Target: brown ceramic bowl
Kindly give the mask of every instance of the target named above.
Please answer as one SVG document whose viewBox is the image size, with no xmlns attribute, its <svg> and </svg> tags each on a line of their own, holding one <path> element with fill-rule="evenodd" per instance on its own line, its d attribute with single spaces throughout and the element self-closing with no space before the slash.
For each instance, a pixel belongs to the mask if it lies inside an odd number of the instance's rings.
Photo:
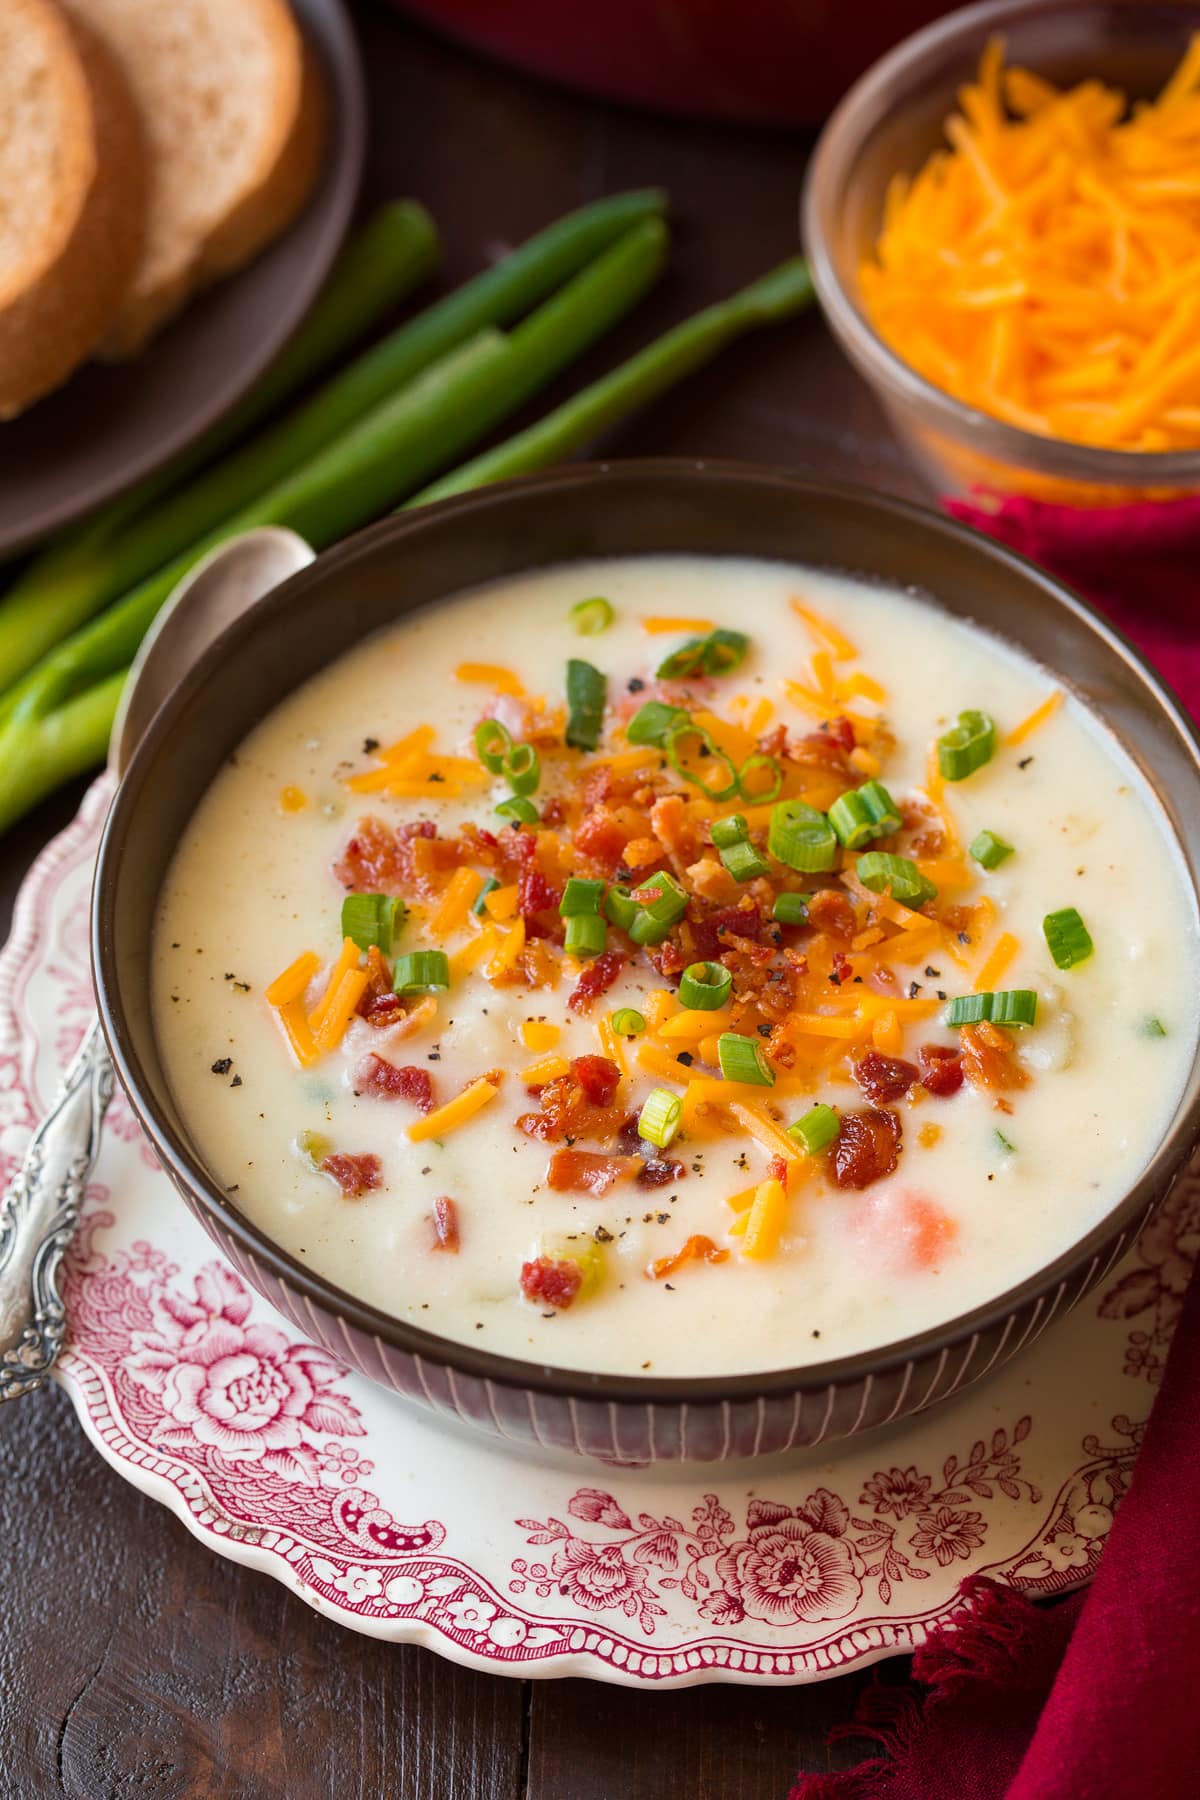
<svg viewBox="0 0 1200 1800">
<path fill-rule="evenodd" d="M 984 1306 L 899 1343 L 816 1366 L 702 1379 L 593 1375 L 510 1359 L 447 1340 L 363 1304 L 296 1261 L 245 1218 L 209 1174 L 179 1117 L 162 1071 L 151 1017 L 148 951 L 158 895 L 173 848 L 218 766 L 269 708 L 362 636 L 472 584 L 573 558 L 648 552 L 751 553 L 837 568 L 926 590 L 949 614 L 968 617 L 1008 638 L 1051 669 L 1106 720 L 1153 783 L 1183 848 L 1192 883 L 1200 889 L 1200 741 L 1178 703 L 1126 642 L 1080 600 L 1011 552 L 909 504 L 846 488 L 824 488 L 784 472 L 734 465 L 632 462 L 569 469 L 481 491 L 386 521 L 319 557 L 230 628 L 163 706 L 124 779 L 104 832 L 95 883 L 92 943 L 100 1013 L 119 1077 L 157 1153 L 180 1193 L 243 1276 L 301 1329 L 365 1374 L 438 1411 L 510 1438 L 621 1461 L 712 1460 L 779 1452 L 856 1433 L 928 1407 L 1016 1354 L 1105 1275 L 1165 1195 L 1200 1133 L 1200 1051 L 1174 1118 L 1148 1167 L 1106 1218 L 1036 1274 Z"/>
</svg>

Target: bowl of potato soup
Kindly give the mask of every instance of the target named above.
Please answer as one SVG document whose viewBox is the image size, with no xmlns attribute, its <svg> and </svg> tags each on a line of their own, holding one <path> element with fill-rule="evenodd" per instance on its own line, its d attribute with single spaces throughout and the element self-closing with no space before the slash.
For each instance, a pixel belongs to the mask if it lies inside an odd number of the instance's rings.
<svg viewBox="0 0 1200 1800">
<path fill-rule="evenodd" d="M 119 788 L 98 861 L 92 938 L 101 1014 L 121 1082 L 175 1186 L 246 1278 L 302 1329 L 362 1371 L 428 1407 L 513 1439 L 628 1462 L 739 1457 L 814 1445 L 920 1411 L 1016 1354 L 1103 1275 L 1164 1196 L 1198 1136 L 1197 935 L 1200 760 L 1193 726 L 1134 650 L 1083 603 L 1011 552 L 902 502 L 738 465 L 626 462 L 533 477 L 389 520 L 317 559 L 230 628 L 164 706 Z"/>
</svg>

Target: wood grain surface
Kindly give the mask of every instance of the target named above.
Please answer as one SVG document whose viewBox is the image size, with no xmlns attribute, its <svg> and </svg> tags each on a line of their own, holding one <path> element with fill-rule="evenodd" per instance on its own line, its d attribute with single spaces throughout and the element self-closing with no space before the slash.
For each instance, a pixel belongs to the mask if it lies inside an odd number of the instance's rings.
<svg viewBox="0 0 1200 1800">
<path fill-rule="evenodd" d="M 852 1710 L 861 1675 L 785 1691 L 713 1686 L 647 1695 L 578 1681 L 525 1683 L 467 1672 L 420 1649 L 389 1646 L 339 1630 L 264 1576 L 211 1556 L 174 1517 L 123 1483 L 91 1450 L 62 1394 L 51 1388 L 0 1412 L 0 1800 L 227 1797 L 231 1800 L 769 1800 L 784 1800 L 795 1769 L 831 1767 L 824 1734 Z M 444 283 L 453 284 L 556 215 L 605 191 L 659 182 L 671 191 L 675 235 L 670 274 L 632 318 L 562 384 L 563 392 L 618 360 L 656 331 L 754 276 L 796 249 L 798 196 L 807 146 L 795 139 L 659 121 L 580 101 L 491 67 L 423 33 L 381 5 L 358 8 L 372 100 L 367 201 L 411 193 L 428 203 L 445 235 Z M 916 495 L 917 485 L 876 406 L 813 317 L 730 350 L 710 371 L 663 400 L 603 446 L 615 454 L 725 455 L 783 464 Z M 0 844 L 0 928 L 31 859 L 73 813 L 82 787 L 45 806 Z M 843 1747 L 831 1766 L 854 1759 Z"/>
</svg>

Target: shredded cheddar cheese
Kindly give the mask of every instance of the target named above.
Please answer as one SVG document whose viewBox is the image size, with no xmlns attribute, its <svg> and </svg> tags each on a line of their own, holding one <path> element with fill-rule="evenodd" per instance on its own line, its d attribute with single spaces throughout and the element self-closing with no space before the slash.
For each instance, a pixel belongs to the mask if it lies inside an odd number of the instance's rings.
<svg viewBox="0 0 1200 1800">
<path fill-rule="evenodd" d="M 1200 348 L 1196 336 L 1200 261 L 1200 38 L 1197 33 L 1170 82 L 1155 100 L 1130 107 L 1125 94 L 1093 78 L 1065 91 L 1024 70 L 1004 68 L 1002 41 L 992 40 L 945 131 L 950 148 L 935 153 L 915 176 L 894 178 L 877 244 L 859 272 L 867 316 L 886 343 L 919 374 L 964 402 L 1032 433 L 1112 448 L 1152 451 L 1200 446 Z"/>
<path fill-rule="evenodd" d="M 410 1141 L 418 1142 L 442 1136 L 464 1124 L 495 1098 L 499 1090 L 499 1084 L 484 1076 L 471 1083 L 451 1101 L 407 1126 L 407 1135 Z"/>
<path fill-rule="evenodd" d="M 782 1182 L 772 1178 L 760 1183 L 748 1213 L 741 1253 L 749 1258 L 767 1258 L 775 1253 L 782 1230 L 786 1213 L 786 1195 Z"/>
<path fill-rule="evenodd" d="M 466 926 L 470 909 L 484 885 L 483 877 L 471 867 L 464 865 L 455 871 L 437 906 L 427 921 L 427 929 L 434 938 L 442 940 Z"/>
<path fill-rule="evenodd" d="M 976 992 L 984 992 L 995 988 L 1020 948 L 1018 941 L 1012 934 L 1005 932 L 998 939 L 977 972 L 973 985 Z"/>
<path fill-rule="evenodd" d="M 285 813 L 295 813 L 305 810 L 309 803 L 307 794 L 297 786 L 287 785 L 282 790 L 280 796 L 280 808 Z"/>
<path fill-rule="evenodd" d="M 489 917 L 498 922 L 508 922 L 514 918 L 518 910 L 519 888 L 515 883 L 494 890 L 487 895 L 483 902 L 484 908 Z"/>
<path fill-rule="evenodd" d="M 490 687 L 496 692 L 520 698 L 526 693 L 524 687 L 514 672 L 504 666 L 466 661 L 455 668 L 455 677 L 460 683 L 485 685 Z"/>
<path fill-rule="evenodd" d="M 1057 712 L 1063 701 L 1064 694 L 1062 689 L 1056 689 L 1031 713 L 1008 733 L 1004 741 L 1008 746 L 1013 747 L 1022 744 Z"/>
<path fill-rule="evenodd" d="M 294 1056 L 301 1067 L 309 1067 L 317 1061 L 318 1053 L 303 1005 L 302 1000 L 297 998 L 281 1004 L 278 1009 L 278 1016 Z"/>
<path fill-rule="evenodd" d="M 530 1064 L 521 1072 L 520 1080 L 528 1086 L 541 1086 L 570 1073 L 570 1064 L 566 1058 L 556 1053 L 551 1053 Z"/>
<path fill-rule="evenodd" d="M 358 945 L 348 936 L 343 941 L 340 953 L 330 972 L 324 992 L 314 1011 L 309 1015 L 308 1024 L 314 1035 L 319 1034 L 321 1026 L 333 1006 L 343 978 L 358 966 L 360 954 Z"/>
<path fill-rule="evenodd" d="M 858 653 L 855 647 L 833 622 L 799 599 L 794 597 L 790 601 L 792 609 L 801 619 L 818 642 L 830 650 L 838 661 L 853 660 Z"/>
<path fill-rule="evenodd" d="M 265 988 L 265 997 L 269 1005 L 277 1008 L 285 1006 L 301 997 L 320 965 L 319 959 L 314 952 L 303 952 Z"/>
<path fill-rule="evenodd" d="M 561 1027 L 544 1020 L 528 1019 L 523 1022 L 520 1028 L 521 1039 L 525 1047 L 531 1051 L 546 1051 L 555 1047 L 561 1036 Z"/>
<path fill-rule="evenodd" d="M 365 971 L 351 968 L 343 975 L 331 1002 L 313 1035 L 318 1054 L 325 1055 L 340 1043 L 367 985 L 368 977 Z"/>
<path fill-rule="evenodd" d="M 707 633 L 713 629 L 713 621 L 694 617 L 646 616 L 641 619 L 642 629 L 649 634 L 682 633 L 686 632 Z"/>
</svg>

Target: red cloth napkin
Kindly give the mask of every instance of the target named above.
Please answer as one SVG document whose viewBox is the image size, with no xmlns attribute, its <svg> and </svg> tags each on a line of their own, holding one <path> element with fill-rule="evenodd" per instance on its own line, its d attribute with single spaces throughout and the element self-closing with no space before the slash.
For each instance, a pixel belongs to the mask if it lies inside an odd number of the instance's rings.
<svg viewBox="0 0 1200 1800">
<path fill-rule="evenodd" d="M 834 1737 L 866 1737 L 883 1752 L 844 1774 L 800 1776 L 789 1800 L 1182 1800 L 1200 1787 L 1200 1276 L 1192 1279 L 1138 1461 L 1089 1591 L 1043 1606 L 979 1576 L 963 1583 L 961 1606 L 914 1655 L 911 1684 L 879 1682 L 863 1693 L 855 1721 Z M 1200 714 L 1200 499 L 1085 514 L 1026 500 L 1009 500 L 996 515 L 953 501 L 948 510 L 1037 560 L 1084 593 L 1143 649 L 1194 712 Z"/>
</svg>

